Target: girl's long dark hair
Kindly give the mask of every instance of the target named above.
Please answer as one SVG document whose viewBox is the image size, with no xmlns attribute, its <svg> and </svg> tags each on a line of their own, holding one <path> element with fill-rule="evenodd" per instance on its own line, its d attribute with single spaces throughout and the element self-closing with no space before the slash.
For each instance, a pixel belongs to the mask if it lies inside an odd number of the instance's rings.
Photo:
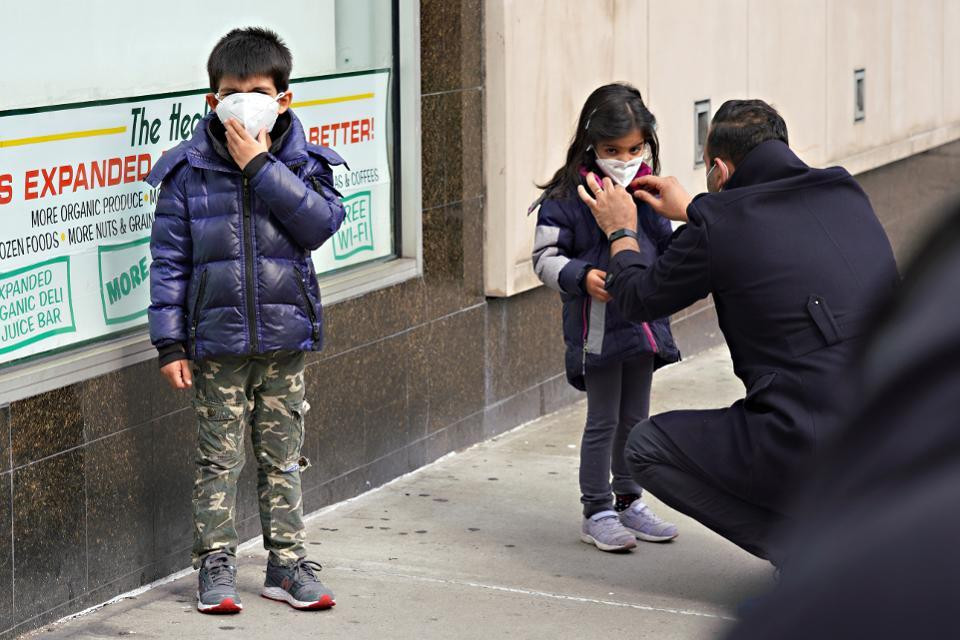
<svg viewBox="0 0 960 640">
<path fill-rule="evenodd" d="M 601 142 L 621 138 L 636 129 L 641 131 L 651 151 L 651 170 L 658 175 L 660 170 L 658 138 L 655 131 L 656 119 L 644 104 L 640 92 L 634 87 L 625 83 L 615 83 L 602 86 L 592 92 L 586 101 L 580 113 L 576 132 L 569 147 L 565 163 L 546 184 L 536 186 L 544 191 L 543 198 L 565 198 L 583 182 L 579 171 L 581 166 L 595 167 L 595 148 Z"/>
</svg>

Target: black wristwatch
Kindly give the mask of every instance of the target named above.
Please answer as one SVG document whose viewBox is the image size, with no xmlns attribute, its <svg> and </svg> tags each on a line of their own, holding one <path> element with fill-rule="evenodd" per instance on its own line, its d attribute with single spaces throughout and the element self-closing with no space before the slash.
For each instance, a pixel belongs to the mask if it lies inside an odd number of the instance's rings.
<svg viewBox="0 0 960 640">
<path fill-rule="evenodd" d="M 616 241 L 626 237 L 631 238 L 639 242 L 639 237 L 636 231 L 625 228 L 621 228 L 611 233 L 608 237 L 608 242 L 612 245 Z"/>
</svg>

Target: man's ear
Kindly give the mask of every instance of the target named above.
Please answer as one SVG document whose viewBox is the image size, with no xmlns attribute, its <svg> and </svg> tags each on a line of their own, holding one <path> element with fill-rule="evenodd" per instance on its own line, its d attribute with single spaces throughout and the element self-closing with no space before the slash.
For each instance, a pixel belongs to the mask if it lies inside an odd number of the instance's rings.
<svg viewBox="0 0 960 640">
<path fill-rule="evenodd" d="M 285 94 L 278 100 L 279 109 L 278 110 L 278 115 L 283 113 L 291 106 L 293 93 L 289 89 L 283 93 Z"/>
<path fill-rule="evenodd" d="M 206 102 L 210 109 L 215 111 L 219 103 L 214 93 L 207 93 L 205 97 Z"/>
<path fill-rule="evenodd" d="M 732 164 L 718 157 L 713 160 L 716 164 L 716 183 L 718 191 L 723 188 L 733 174 L 734 168 Z"/>
</svg>

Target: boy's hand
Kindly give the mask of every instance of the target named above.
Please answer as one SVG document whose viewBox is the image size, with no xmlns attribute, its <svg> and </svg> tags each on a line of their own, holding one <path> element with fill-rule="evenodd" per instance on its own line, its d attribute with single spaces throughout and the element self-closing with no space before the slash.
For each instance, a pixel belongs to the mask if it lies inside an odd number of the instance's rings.
<svg viewBox="0 0 960 640">
<path fill-rule="evenodd" d="M 238 166 L 242 171 L 251 160 L 261 153 L 268 151 L 271 142 L 270 137 L 265 128 L 260 131 L 255 140 L 236 119 L 230 117 L 225 124 L 227 144 L 227 149 Z"/>
<path fill-rule="evenodd" d="M 609 302 L 612 298 L 605 288 L 605 284 L 606 272 L 598 269 L 590 269 L 585 278 L 585 287 L 589 295 L 600 302 Z"/>
<path fill-rule="evenodd" d="M 168 381 L 172 388 L 179 390 L 190 388 L 192 385 L 192 375 L 189 360 L 182 359 L 167 364 L 160 369 L 161 373 Z"/>
</svg>

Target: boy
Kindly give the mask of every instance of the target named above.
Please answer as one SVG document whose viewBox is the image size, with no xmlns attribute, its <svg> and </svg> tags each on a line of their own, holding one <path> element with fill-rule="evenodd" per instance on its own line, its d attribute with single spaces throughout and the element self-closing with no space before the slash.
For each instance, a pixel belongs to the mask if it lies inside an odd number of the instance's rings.
<svg viewBox="0 0 960 640">
<path fill-rule="evenodd" d="M 310 463 L 300 455 L 307 402 L 304 398 L 304 352 L 321 349 L 322 311 L 311 253 L 338 230 L 345 213 L 332 181 L 331 167 L 344 161 L 329 149 L 306 143 L 300 120 L 289 109 L 292 97 L 288 85 L 293 58 L 276 33 L 260 28 L 234 29 L 218 42 L 207 61 L 211 92 L 205 99 L 213 110 L 199 123 L 191 139 L 165 153 L 146 180 L 153 186 L 162 183 L 151 239 L 151 302 L 148 315 L 151 339 L 158 350 L 161 372 L 176 390 L 194 387 L 198 429 L 197 475 L 193 499 L 194 529 L 193 564 L 199 569 L 198 610 L 208 613 L 237 613 L 243 608 L 236 589 L 236 551 L 238 540 L 234 522 L 237 480 L 244 463 L 244 424 L 250 420 L 258 470 L 258 496 L 264 544 L 269 553 L 263 597 L 286 601 L 297 609 L 324 609 L 334 606 L 334 596 L 316 577 L 321 565 L 305 559 L 300 473 Z"/>
</svg>

